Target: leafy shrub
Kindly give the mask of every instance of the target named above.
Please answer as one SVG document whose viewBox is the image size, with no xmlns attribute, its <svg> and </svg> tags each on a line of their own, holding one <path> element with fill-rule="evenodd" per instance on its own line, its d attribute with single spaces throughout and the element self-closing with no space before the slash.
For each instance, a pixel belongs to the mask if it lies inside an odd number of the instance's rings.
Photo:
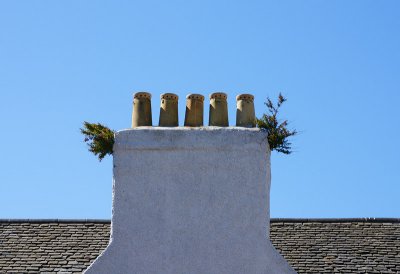
<svg viewBox="0 0 400 274">
<path fill-rule="evenodd" d="M 266 130 L 268 133 L 268 141 L 271 151 L 275 150 L 282 153 L 286 154 L 290 154 L 292 151 L 291 144 L 288 140 L 288 138 L 297 134 L 297 130 L 291 130 L 287 129 L 288 123 L 287 119 L 280 123 L 277 117 L 279 110 L 282 105 L 287 99 L 280 93 L 278 97 L 278 101 L 276 105 L 267 96 L 267 101 L 264 103 L 267 107 L 268 112 L 262 115 L 261 119 L 256 119 L 256 125 L 260 128 Z"/>
<path fill-rule="evenodd" d="M 268 132 L 268 141 L 271 151 L 274 150 L 286 154 L 290 154 L 292 151 L 291 144 L 287 139 L 297 134 L 297 130 L 291 130 L 287 129 L 288 123 L 287 119 L 280 123 L 277 117 L 279 110 L 282 105 L 287 99 L 280 94 L 279 93 L 277 105 L 275 106 L 268 96 L 267 100 L 264 104 L 267 106 L 268 112 L 262 115 L 260 119 L 256 118 L 256 126 Z M 84 141 L 86 142 L 89 147 L 89 151 L 96 155 L 100 161 L 107 155 L 113 155 L 114 135 L 115 131 L 99 123 L 90 123 L 85 121 L 82 128 L 80 130 L 85 137 Z"/>
<path fill-rule="evenodd" d="M 85 141 L 89 147 L 89 151 L 93 153 L 94 155 L 98 156 L 100 162 L 107 154 L 111 155 L 113 154 L 114 136 L 115 131 L 110 129 L 107 127 L 99 123 L 95 124 L 96 123 L 90 123 L 85 121 L 83 124 L 83 128 L 80 129 L 81 133 L 85 135 Z"/>
</svg>

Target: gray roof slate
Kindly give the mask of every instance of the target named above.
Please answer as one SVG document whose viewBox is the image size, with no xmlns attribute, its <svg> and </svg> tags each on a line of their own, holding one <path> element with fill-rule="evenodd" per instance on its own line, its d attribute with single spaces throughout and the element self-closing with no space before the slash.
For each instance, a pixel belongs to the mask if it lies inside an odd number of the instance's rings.
<svg viewBox="0 0 400 274">
<path fill-rule="evenodd" d="M 288 261 L 298 273 L 400 273 L 400 219 L 365 219 L 271 219 L 271 240 L 275 247 Z M 109 240 L 110 220 L 14 220 L 0 220 L 0 273 L 80 273 L 89 266 L 107 245 Z"/>
</svg>

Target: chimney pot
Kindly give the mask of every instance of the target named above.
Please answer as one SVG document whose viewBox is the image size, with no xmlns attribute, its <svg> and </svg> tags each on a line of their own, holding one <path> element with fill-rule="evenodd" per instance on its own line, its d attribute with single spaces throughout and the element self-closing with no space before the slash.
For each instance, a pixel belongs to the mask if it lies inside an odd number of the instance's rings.
<svg viewBox="0 0 400 274">
<path fill-rule="evenodd" d="M 186 97 L 186 109 L 184 126 L 195 127 L 199 127 L 203 126 L 203 120 L 204 100 L 204 96 L 200 94 L 188 94 Z"/>
<path fill-rule="evenodd" d="M 218 92 L 217 93 L 213 93 L 209 95 L 210 101 L 209 122 L 209 126 L 216 126 L 225 127 L 229 126 L 228 116 L 227 97 L 227 93 Z"/>
<path fill-rule="evenodd" d="M 133 95 L 133 102 L 132 123 L 132 127 L 147 126 L 152 126 L 152 122 L 151 101 L 151 94 L 147 92 L 138 92 Z"/>
<path fill-rule="evenodd" d="M 250 128 L 255 127 L 255 122 L 256 118 L 255 117 L 254 100 L 254 96 L 250 94 L 241 94 L 236 96 L 237 111 L 236 114 L 236 126 L 242 127 L 246 127 Z"/>
<path fill-rule="evenodd" d="M 178 116 L 178 99 L 179 99 L 178 95 L 171 93 L 165 93 L 160 96 L 161 100 L 160 112 L 159 121 L 159 126 L 164 127 L 175 127 L 179 125 Z"/>
</svg>

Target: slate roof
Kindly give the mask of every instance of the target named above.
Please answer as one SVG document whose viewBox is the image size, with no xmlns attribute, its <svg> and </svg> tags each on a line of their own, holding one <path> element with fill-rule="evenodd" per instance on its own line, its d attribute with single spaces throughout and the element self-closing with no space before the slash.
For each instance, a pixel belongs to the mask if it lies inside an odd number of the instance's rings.
<svg viewBox="0 0 400 274">
<path fill-rule="evenodd" d="M 272 242 L 279 252 L 285 257 L 298 273 L 400 273 L 400 219 L 271 219 L 271 238 Z M 80 273 L 89 266 L 92 262 L 107 245 L 109 239 L 110 221 L 106 220 L 0 220 L 0 273 Z"/>
</svg>

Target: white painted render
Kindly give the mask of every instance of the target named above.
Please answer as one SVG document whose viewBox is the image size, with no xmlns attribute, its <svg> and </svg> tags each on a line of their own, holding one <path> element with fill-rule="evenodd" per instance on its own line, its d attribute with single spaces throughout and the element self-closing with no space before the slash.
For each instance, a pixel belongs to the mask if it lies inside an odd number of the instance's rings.
<svg viewBox="0 0 400 274">
<path fill-rule="evenodd" d="M 257 129 L 240 128 L 236 127 L 172 128 L 142 127 L 117 132 L 115 138 L 114 155 L 113 206 L 111 239 L 108 247 L 84 273 L 115 273 L 178 274 L 197 273 L 201 274 L 272 273 L 282 274 L 295 272 L 275 249 L 269 239 L 270 152 L 268 147 L 267 134 Z"/>
</svg>

